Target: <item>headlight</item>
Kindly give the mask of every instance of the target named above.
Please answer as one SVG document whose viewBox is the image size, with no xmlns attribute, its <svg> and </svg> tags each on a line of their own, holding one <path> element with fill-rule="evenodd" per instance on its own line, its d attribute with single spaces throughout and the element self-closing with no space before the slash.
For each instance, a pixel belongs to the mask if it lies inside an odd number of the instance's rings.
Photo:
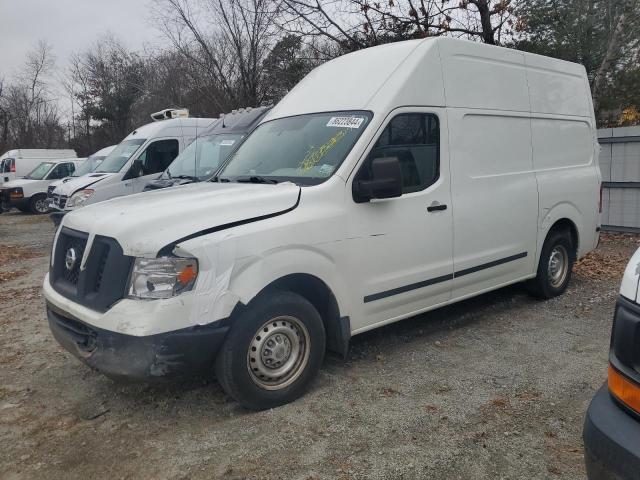
<svg viewBox="0 0 640 480">
<path fill-rule="evenodd" d="M 17 188 L 14 188 L 9 191 L 9 195 L 11 199 L 20 199 L 24 197 L 23 190 L 23 189 L 19 187 L 15 187 Z"/>
<path fill-rule="evenodd" d="M 71 196 L 67 202 L 66 207 L 71 208 L 79 207 L 83 205 L 93 194 L 95 190 L 89 189 L 84 189 L 78 191 Z"/>
<path fill-rule="evenodd" d="M 131 275 L 128 298 L 153 299 L 169 298 L 193 289 L 198 273 L 198 261 L 194 258 L 168 257 L 151 259 L 143 258 L 136 258 Z"/>
</svg>

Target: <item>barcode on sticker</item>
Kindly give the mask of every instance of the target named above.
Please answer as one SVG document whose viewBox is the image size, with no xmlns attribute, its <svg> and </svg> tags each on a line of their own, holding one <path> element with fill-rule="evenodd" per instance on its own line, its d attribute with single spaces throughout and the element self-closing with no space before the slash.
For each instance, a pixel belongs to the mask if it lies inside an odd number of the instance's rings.
<svg viewBox="0 0 640 480">
<path fill-rule="evenodd" d="M 326 126 L 328 127 L 349 128 L 356 129 L 360 127 L 364 120 L 364 117 L 331 117 Z"/>
</svg>

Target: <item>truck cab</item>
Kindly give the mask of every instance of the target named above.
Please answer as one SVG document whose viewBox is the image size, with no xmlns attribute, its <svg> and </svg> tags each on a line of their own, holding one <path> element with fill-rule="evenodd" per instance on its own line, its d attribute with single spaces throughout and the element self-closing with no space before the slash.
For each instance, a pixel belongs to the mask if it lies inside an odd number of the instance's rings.
<svg viewBox="0 0 640 480">
<path fill-rule="evenodd" d="M 142 192 L 146 184 L 159 176 L 186 147 L 203 131 L 218 120 L 203 118 L 189 118 L 187 110 L 165 110 L 152 115 L 154 122 L 140 127 L 127 136 L 102 162 L 95 171 L 61 185 L 52 192 L 54 200 L 52 207 L 54 211 L 50 214 L 55 224 L 67 213 L 84 206 L 114 198 Z"/>
<path fill-rule="evenodd" d="M 30 172 L 42 162 L 63 159 L 76 158 L 77 156 L 75 151 L 71 149 L 12 149 L 0 155 L 0 187 L 4 183 L 6 183 L 24 176 Z"/>
<path fill-rule="evenodd" d="M 72 158 L 67 159 L 54 160 L 42 162 L 24 177 L 4 183 L 0 188 L 0 197 L 2 201 L 2 210 L 7 211 L 14 207 L 24 212 L 30 211 L 35 214 L 43 214 L 48 212 L 47 191 L 49 185 L 55 181 L 72 175 L 76 168 L 85 160 L 83 159 Z"/>
</svg>

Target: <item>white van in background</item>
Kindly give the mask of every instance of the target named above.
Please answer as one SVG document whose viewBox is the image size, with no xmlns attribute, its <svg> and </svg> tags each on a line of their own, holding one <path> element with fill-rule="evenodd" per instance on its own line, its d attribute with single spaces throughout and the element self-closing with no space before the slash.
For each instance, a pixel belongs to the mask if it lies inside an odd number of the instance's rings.
<svg viewBox="0 0 640 480">
<path fill-rule="evenodd" d="M 0 158 L 0 186 L 4 183 L 26 175 L 41 163 L 45 161 L 61 159 L 76 158 L 77 156 L 75 151 L 71 149 L 16 149 L 5 152 Z"/>
<path fill-rule="evenodd" d="M 146 378 L 214 370 L 226 393 L 250 408 L 268 408 L 293 400 L 304 392 L 322 364 L 326 348 L 345 354 L 351 336 L 513 283 L 526 281 L 535 294 L 546 299 L 566 291 L 574 261 L 596 247 L 600 229 L 598 146 L 593 108 L 585 69 L 579 65 L 519 51 L 460 40 L 441 37 L 387 44 L 344 55 L 313 70 L 277 104 L 216 173 L 215 181 L 161 190 L 91 206 L 65 217 L 53 245 L 50 272 L 43 282 L 50 327 L 56 339 L 82 361 L 114 377 Z"/>
<path fill-rule="evenodd" d="M 52 192 L 53 202 L 51 206 L 54 210 L 51 215 L 53 222 L 57 223 L 63 215 L 74 209 L 113 198 L 142 192 L 146 184 L 155 179 L 166 169 L 182 150 L 191 143 L 196 136 L 219 120 L 208 118 L 187 118 L 187 110 L 173 110 L 169 109 L 152 115 L 154 122 L 143 126 L 133 131 L 109 154 L 94 172 L 64 183 Z"/>
<path fill-rule="evenodd" d="M 88 157 L 86 159 L 70 176 L 53 182 L 48 186 L 47 195 L 47 201 L 52 207 L 53 201 L 53 193 L 56 188 L 74 178 L 80 177 L 92 172 L 99 166 L 109 153 L 115 149 L 117 145 L 113 145 L 101 149 Z"/>
<path fill-rule="evenodd" d="M 14 207 L 24 212 L 30 211 L 35 214 L 48 213 L 47 191 L 48 185 L 54 181 L 69 176 L 85 159 L 72 158 L 47 161 L 41 163 L 25 176 L 5 183 L 0 186 L 0 211 L 7 211 Z"/>
</svg>

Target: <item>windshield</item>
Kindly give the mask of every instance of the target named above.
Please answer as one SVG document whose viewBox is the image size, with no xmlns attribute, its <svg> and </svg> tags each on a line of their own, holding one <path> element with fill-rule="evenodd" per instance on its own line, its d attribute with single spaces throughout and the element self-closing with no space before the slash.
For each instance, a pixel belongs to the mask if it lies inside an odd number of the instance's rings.
<svg viewBox="0 0 640 480">
<path fill-rule="evenodd" d="M 123 141 L 108 155 L 95 171 L 97 172 L 110 173 L 115 173 L 121 170 L 130 158 L 147 139 L 133 139 Z"/>
<path fill-rule="evenodd" d="M 41 163 L 33 170 L 27 175 L 24 178 L 28 179 L 41 180 L 45 177 L 54 164 L 50 162 Z"/>
<path fill-rule="evenodd" d="M 312 185 L 320 183 L 330 177 L 347 155 L 371 119 L 372 113 L 357 111 L 355 112 L 334 112 L 309 114 L 277 119 L 260 125 L 244 142 L 232 156 L 218 176 L 221 181 L 256 181 L 268 179 L 272 181 L 292 181 L 301 185 Z"/>
<path fill-rule="evenodd" d="M 80 166 L 78 166 L 71 176 L 74 177 L 78 177 L 92 172 L 101 164 L 105 157 L 106 156 L 98 156 L 92 155 L 85 160 Z"/>
<path fill-rule="evenodd" d="M 211 177 L 215 171 L 220 165 L 237 146 L 244 135 L 240 133 L 234 134 L 219 134 L 201 137 L 193 141 L 171 164 L 165 173 L 165 178 L 179 178 L 183 177 L 194 178 L 201 180 L 205 180 Z"/>
</svg>

